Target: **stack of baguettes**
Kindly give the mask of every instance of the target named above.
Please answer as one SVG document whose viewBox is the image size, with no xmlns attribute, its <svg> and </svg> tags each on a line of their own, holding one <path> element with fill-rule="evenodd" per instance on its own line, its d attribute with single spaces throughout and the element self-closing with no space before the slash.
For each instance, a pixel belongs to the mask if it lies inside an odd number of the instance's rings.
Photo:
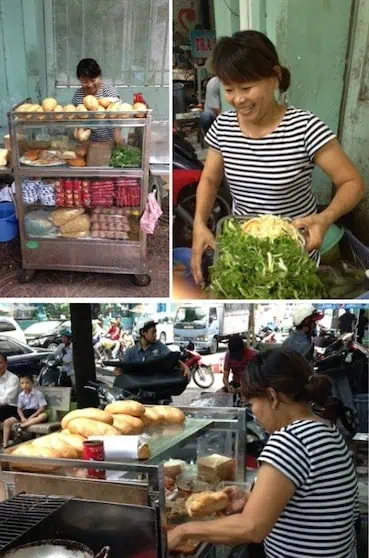
<svg viewBox="0 0 369 558">
<path fill-rule="evenodd" d="M 163 406 L 147 407 L 135 401 L 120 401 L 106 405 L 105 410 L 93 408 L 76 409 L 68 413 L 62 420 L 61 424 L 62 430 L 19 445 L 11 451 L 12 455 L 33 457 L 77 459 L 82 457 L 83 444 L 89 437 L 120 436 L 139 436 L 144 430 L 154 426 L 177 425 L 182 425 L 186 417 L 181 410 L 174 407 Z M 138 458 L 144 460 L 150 458 L 150 449 L 146 441 L 142 441 L 138 447 Z M 27 470 L 41 470 L 38 466 L 27 466 Z M 46 468 L 51 471 L 55 469 L 54 467 Z"/>
</svg>

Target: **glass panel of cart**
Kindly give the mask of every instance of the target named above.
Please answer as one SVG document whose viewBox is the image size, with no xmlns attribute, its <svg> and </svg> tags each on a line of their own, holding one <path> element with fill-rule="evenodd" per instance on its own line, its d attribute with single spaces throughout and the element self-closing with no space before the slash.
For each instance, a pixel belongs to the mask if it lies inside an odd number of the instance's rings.
<svg viewBox="0 0 369 558">
<path fill-rule="evenodd" d="M 25 168 L 56 167 L 64 168 L 69 167 L 73 168 L 94 167 L 106 169 L 140 169 L 142 165 L 142 153 L 145 128 L 141 119 L 136 119 L 137 125 L 120 125 L 113 122 L 91 121 L 84 123 L 82 120 L 49 125 L 45 122 L 41 125 L 27 125 L 17 124 L 17 132 L 20 166 Z"/>
<path fill-rule="evenodd" d="M 89 178 L 23 178 L 21 184 L 25 215 L 24 223 L 26 235 L 30 238 L 51 238 L 104 239 L 134 241 L 139 241 L 140 235 L 139 223 L 141 212 L 140 208 L 141 196 L 141 179 L 137 178 L 120 176 L 121 177 Z"/>
</svg>

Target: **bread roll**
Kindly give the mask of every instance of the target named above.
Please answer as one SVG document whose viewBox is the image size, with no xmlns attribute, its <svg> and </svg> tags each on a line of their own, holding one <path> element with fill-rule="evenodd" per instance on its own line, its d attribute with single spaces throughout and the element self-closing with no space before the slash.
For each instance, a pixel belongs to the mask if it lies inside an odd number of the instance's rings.
<svg viewBox="0 0 369 558">
<path fill-rule="evenodd" d="M 104 119 L 106 111 L 104 107 L 99 105 L 97 111 L 96 118 L 100 119 Z"/>
<path fill-rule="evenodd" d="M 68 422 L 68 429 L 71 433 L 75 434 L 79 434 L 85 437 L 94 436 L 116 436 L 120 435 L 120 431 L 108 424 L 104 422 L 102 422 L 88 418 L 75 418 Z"/>
<path fill-rule="evenodd" d="M 62 430 L 67 429 L 70 421 L 76 418 L 86 418 L 112 425 L 113 423 L 113 418 L 111 414 L 107 412 L 100 409 L 92 408 L 85 408 L 83 409 L 77 409 L 70 412 L 63 417 L 61 424 Z M 64 224 L 66 222 L 64 219 L 63 223 L 57 223 L 53 221 L 55 224 L 60 225 Z"/>
<path fill-rule="evenodd" d="M 137 435 L 142 433 L 144 429 L 144 424 L 139 418 L 128 415 L 118 414 L 113 415 L 113 426 L 118 429 L 121 434 L 126 435 Z"/>
<path fill-rule="evenodd" d="M 45 113 L 46 112 L 53 112 L 55 108 L 58 104 L 56 100 L 53 98 L 45 98 L 42 102 L 42 107 Z"/>
<path fill-rule="evenodd" d="M 130 415 L 136 417 L 142 417 L 145 413 L 145 408 L 142 404 L 135 401 L 116 401 L 118 402 L 111 403 L 106 406 L 105 409 L 106 412 L 112 414 L 121 414 Z"/>
<path fill-rule="evenodd" d="M 131 105 L 127 103 L 122 103 L 119 108 L 119 112 L 120 110 L 122 114 L 119 115 L 120 118 L 128 118 L 132 116 L 133 109 L 132 105 Z"/>
<path fill-rule="evenodd" d="M 141 460 L 146 460 L 150 458 L 151 456 L 151 452 L 150 448 L 147 443 L 144 443 L 140 445 L 138 449 L 138 459 Z"/>
<path fill-rule="evenodd" d="M 107 111 L 111 112 L 112 114 L 107 115 L 107 117 L 113 118 L 117 117 L 116 111 L 120 111 L 120 107 L 121 105 L 120 101 L 116 101 L 112 103 L 111 103 L 108 108 Z"/>
<path fill-rule="evenodd" d="M 68 459 L 75 459 L 79 457 L 79 452 L 60 435 L 60 433 L 55 433 L 50 435 L 40 437 L 33 441 L 33 445 L 39 447 L 43 447 L 52 449 L 60 452 L 60 457 Z"/>
<path fill-rule="evenodd" d="M 99 105 L 103 107 L 105 109 L 107 109 L 111 103 L 111 100 L 108 98 L 104 97 L 99 99 L 98 100 Z"/>
<path fill-rule="evenodd" d="M 222 492 L 214 492 L 208 491 L 192 494 L 186 501 L 185 507 L 189 517 L 205 517 L 221 511 L 225 510 L 228 504 L 228 497 L 226 493 Z"/>
<path fill-rule="evenodd" d="M 62 113 L 64 111 L 63 106 L 59 105 L 56 105 L 53 112 L 58 113 Z M 63 115 L 61 114 L 56 114 L 55 117 L 56 120 L 61 120 L 63 119 Z"/>
<path fill-rule="evenodd" d="M 135 116 L 139 118 L 145 118 L 146 116 L 147 110 L 147 106 L 143 103 L 138 102 L 133 105 L 133 111 L 136 112 Z"/>
<path fill-rule="evenodd" d="M 20 445 L 11 452 L 11 455 L 33 458 L 48 458 L 50 459 L 61 458 L 60 451 L 53 449 L 40 446 L 35 446 L 30 442 Z M 24 464 L 12 464 L 13 468 L 18 470 L 32 472 L 47 472 L 47 473 L 56 471 L 59 467 L 44 465 L 34 465 L 26 463 Z"/>
<path fill-rule="evenodd" d="M 157 413 L 151 408 L 145 408 L 145 413 L 141 418 L 144 424 L 144 426 L 150 427 L 151 426 L 156 426 L 160 424 L 162 419 L 161 418 L 158 413 Z"/>
<path fill-rule="evenodd" d="M 21 105 L 14 111 L 17 112 L 25 112 L 29 111 L 29 110 L 32 106 L 32 104 L 30 103 L 26 103 Z"/>
<path fill-rule="evenodd" d="M 79 456 L 81 456 L 83 451 L 83 443 L 86 439 L 86 438 L 78 434 L 73 434 L 68 431 L 70 430 L 66 430 L 61 432 L 60 435 L 66 442 L 78 452 Z"/>
<path fill-rule="evenodd" d="M 154 406 L 153 409 L 161 418 L 163 423 L 170 424 L 182 424 L 185 420 L 185 416 L 183 412 L 175 407 L 167 406 Z"/>
<path fill-rule="evenodd" d="M 81 119 L 85 119 L 89 118 L 88 114 L 88 110 L 85 106 L 84 104 L 79 104 L 78 106 L 77 104 L 76 112 L 79 113 L 77 117 Z"/>
<path fill-rule="evenodd" d="M 74 113 L 76 112 L 76 108 L 73 104 L 69 104 L 65 106 L 64 107 L 63 111 L 66 112 L 70 113 Z M 69 119 L 73 119 L 74 117 L 74 115 L 70 114 L 72 115 L 68 116 Z"/>
<path fill-rule="evenodd" d="M 99 107 L 99 105 L 98 101 L 95 96 L 91 95 L 87 95 L 83 100 L 83 103 L 87 109 L 93 111 L 97 111 Z"/>
</svg>

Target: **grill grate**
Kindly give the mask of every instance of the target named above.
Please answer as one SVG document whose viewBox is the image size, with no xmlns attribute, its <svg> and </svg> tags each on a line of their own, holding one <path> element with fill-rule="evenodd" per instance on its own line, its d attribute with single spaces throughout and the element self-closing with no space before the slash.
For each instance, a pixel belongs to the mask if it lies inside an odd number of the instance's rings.
<svg viewBox="0 0 369 558">
<path fill-rule="evenodd" d="M 10 544 L 15 542 L 29 531 L 55 512 L 69 501 L 66 499 L 47 496 L 38 496 L 22 494 L 18 494 L 0 504 L 0 551 L 5 550 Z"/>
</svg>

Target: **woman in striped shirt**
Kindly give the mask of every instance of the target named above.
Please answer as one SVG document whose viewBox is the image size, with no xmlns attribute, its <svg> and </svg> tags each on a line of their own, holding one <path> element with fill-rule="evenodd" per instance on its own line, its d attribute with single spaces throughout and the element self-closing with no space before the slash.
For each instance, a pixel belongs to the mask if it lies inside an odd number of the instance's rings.
<svg viewBox="0 0 369 558">
<path fill-rule="evenodd" d="M 226 489 L 230 499 L 229 516 L 211 521 L 192 522 L 179 526 L 168 533 L 168 544 L 172 549 L 189 538 L 218 544 L 233 545 L 264 542 L 266 558 L 356 558 L 356 542 L 354 525 L 359 513 L 358 487 L 353 461 L 343 438 L 335 426 L 312 414 L 311 401 L 324 404 L 331 390 L 330 380 L 325 376 L 311 376 L 310 366 L 303 356 L 292 350 L 275 349 L 258 355 L 249 364 L 243 383 L 243 393 L 251 405 L 253 413 L 260 424 L 271 435 L 259 459 L 261 464 L 253 490 L 247 494 L 234 487 Z"/>
<path fill-rule="evenodd" d="M 308 247 L 313 258 L 318 259 L 317 251 L 329 226 L 357 205 L 364 194 L 364 184 L 357 170 L 342 150 L 335 136 L 321 120 L 309 111 L 283 105 L 275 100 L 275 91 L 286 92 L 290 84 L 290 71 L 281 65 L 275 47 L 264 34 L 254 31 L 244 31 L 221 39 L 215 48 L 213 61 L 215 73 L 223 85 L 225 99 L 235 109 L 219 115 L 206 135 L 209 151 L 197 190 L 192 252 L 192 270 L 196 283 L 202 283 L 201 261 L 203 252 L 208 246 L 214 247 L 214 237 L 206 225 L 216 197 L 216 192 L 225 173 L 233 200 L 233 213 L 237 215 L 260 214 L 272 214 L 293 218 L 297 227 L 305 226 L 308 230 Z M 336 186 L 337 192 L 327 209 L 317 215 L 316 200 L 311 187 L 313 169 L 315 165 L 321 168 Z"/>
<path fill-rule="evenodd" d="M 83 103 L 84 97 L 91 94 L 97 98 L 110 98 L 112 102 L 118 100 L 119 96 L 115 88 L 111 83 L 103 79 L 101 67 L 94 59 L 87 58 L 80 61 L 77 66 L 77 77 L 81 84 L 81 88 L 77 89 L 72 100 L 72 104 L 76 106 Z M 114 138 L 117 143 L 120 143 L 120 129 L 115 130 L 111 127 L 100 127 L 92 129 L 90 141 L 110 141 Z"/>
</svg>

